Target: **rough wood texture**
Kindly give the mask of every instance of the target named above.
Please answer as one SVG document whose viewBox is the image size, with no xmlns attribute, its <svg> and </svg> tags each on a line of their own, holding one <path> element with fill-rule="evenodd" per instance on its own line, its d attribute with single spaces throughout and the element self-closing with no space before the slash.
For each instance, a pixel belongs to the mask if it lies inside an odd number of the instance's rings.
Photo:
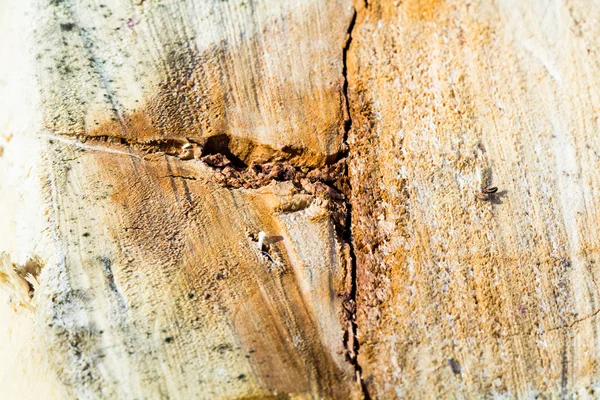
<svg viewBox="0 0 600 400">
<path fill-rule="evenodd" d="M 29 345 L 13 353 L 19 364 L 2 372 L 6 382 L 31 366 L 24 361 L 33 354 L 41 367 L 32 369 L 17 383 L 4 386 L 12 398 L 26 393 L 23 383 L 34 375 L 49 396 L 85 398 L 353 398 L 360 393 L 351 359 L 349 297 L 352 289 L 348 244 L 342 240 L 342 227 L 325 195 L 336 191 L 320 181 L 318 167 L 336 160 L 343 149 L 347 113 L 344 94 L 343 52 L 353 11 L 350 1 L 176 1 L 51 1 L 40 2 L 31 7 L 10 5 L 17 20 L 10 28 L 34 17 L 37 29 L 27 37 L 40 94 L 31 107 L 32 123 L 18 132 L 30 142 L 7 144 L 12 159 L 23 155 L 28 144 L 35 143 L 30 154 L 36 166 L 31 208 L 40 212 L 28 218 L 44 222 L 19 233 L 27 223 L 7 215 L 19 228 L 6 226 L 11 236 L 43 242 L 39 248 L 5 242 L 2 249 L 10 252 L 17 272 L 28 257 L 37 256 L 44 262 L 40 288 L 34 292 L 35 314 L 29 315 L 13 301 L 20 314 L 35 318 L 35 326 L 12 319 L 29 336 Z M 10 267 L 0 268 L 0 284 L 24 285 Z M 261 230 L 267 234 L 265 252 L 260 251 L 255 238 Z M 5 194 L 18 185 L 8 176 L 2 182 Z M 19 174 L 26 175 L 28 163 L 19 163 Z M 9 209 L 20 208 L 10 199 Z"/>
<path fill-rule="evenodd" d="M 323 1 L 139 1 L 115 0 L 99 3 L 92 1 L 43 1 L 36 12 L 38 19 L 36 55 L 44 109 L 44 123 L 51 132 L 69 135 L 107 136 L 138 143 L 172 139 L 196 141 L 220 151 L 226 149 L 245 162 L 290 159 L 299 164 L 315 166 L 335 158 L 343 149 L 345 102 L 343 94 L 342 51 L 353 10 L 349 0 Z"/>
<path fill-rule="evenodd" d="M 55 142 L 50 147 L 56 167 L 49 178 L 56 191 L 53 198 L 59 220 L 55 221 L 61 263 L 45 267 L 46 289 L 38 300 L 48 328 L 44 331 L 56 365 L 62 367 L 58 377 L 79 397 L 130 398 L 156 397 L 160 393 L 171 398 L 234 398 L 283 394 L 314 397 L 347 398 L 351 396 L 354 372 L 345 359 L 341 306 L 346 274 L 339 256 L 341 249 L 327 211 L 312 196 L 296 193 L 291 182 L 276 183 L 257 189 L 226 189 L 212 182 L 214 172 L 201 162 L 160 155 L 142 158 L 134 154 L 117 154 Z M 269 257 L 258 250 L 255 234 L 266 231 Z"/>
<path fill-rule="evenodd" d="M 598 397 L 600 358 L 598 276 L 600 167 L 598 47 L 600 4 L 575 0 L 545 2 L 422 0 L 356 2 L 345 0 L 126 1 L 50 0 L 38 2 L 0 1 L 1 42 L 0 85 L 0 253 L 0 271 L 1 297 L 11 302 L 0 313 L 0 376 L 2 395 L 11 398 L 471 398 Z M 266 254 L 258 250 L 258 232 L 267 233 Z M 494 195 L 480 195 L 487 186 L 500 187 Z"/>
<path fill-rule="evenodd" d="M 523 2 L 509 1 L 414 1 L 395 2 L 373 1 L 360 8 L 348 57 L 349 95 L 353 123 L 350 138 L 353 224 L 358 270 L 358 332 L 360 343 L 359 361 L 367 387 L 373 398 L 522 397 L 598 396 L 600 341 L 598 334 L 599 218 L 600 168 L 598 42 L 600 9 L 597 3 L 578 1 Z M 475 196 L 486 184 L 499 187 L 498 195 L 490 201 L 479 201 Z"/>
</svg>

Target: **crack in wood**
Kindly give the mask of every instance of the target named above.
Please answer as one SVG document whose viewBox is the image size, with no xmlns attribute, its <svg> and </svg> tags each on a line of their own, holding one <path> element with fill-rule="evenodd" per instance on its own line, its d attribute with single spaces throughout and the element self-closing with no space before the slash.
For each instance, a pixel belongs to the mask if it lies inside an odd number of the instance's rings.
<svg viewBox="0 0 600 400">
<path fill-rule="evenodd" d="M 598 309 L 590 314 L 581 318 L 573 320 L 573 321 L 567 324 L 559 325 L 546 330 L 546 333 L 561 329 L 566 329 L 571 328 L 575 325 L 592 318 L 596 316 L 600 313 L 600 309 Z"/>
<path fill-rule="evenodd" d="M 371 399 L 362 377 L 362 369 L 358 361 L 360 346 L 357 335 L 358 327 L 356 321 L 357 275 L 357 266 L 352 233 L 352 212 L 350 202 L 351 188 L 349 184 L 347 161 L 350 155 L 348 143 L 348 136 L 352 126 L 348 93 L 347 55 L 352 39 L 352 34 L 357 18 L 357 12 L 354 7 L 351 20 L 347 30 L 347 37 L 342 49 L 343 103 L 345 110 L 345 118 L 343 124 L 343 151 L 330 157 L 322 168 L 300 165 L 307 150 L 293 148 L 288 146 L 278 150 L 273 148 L 273 154 L 265 161 L 248 165 L 234 154 L 230 141 L 236 139 L 227 135 L 219 135 L 196 140 L 186 139 L 155 139 L 144 141 L 112 135 L 80 135 L 44 134 L 38 135 L 51 141 L 56 141 L 85 150 L 122 155 L 146 160 L 149 155 L 178 157 L 182 163 L 201 162 L 215 173 L 212 180 L 223 187 L 253 189 L 265 186 L 274 181 L 291 181 L 299 193 L 306 193 L 325 200 L 333 222 L 338 240 L 349 248 L 349 270 L 351 285 L 343 303 L 346 322 L 343 337 L 347 358 L 356 375 L 356 380 L 365 399 Z M 184 145 L 189 144 L 201 149 L 202 157 L 181 158 Z M 188 175 L 169 174 L 158 178 L 198 180 L 198 176 Z M 260 143 L 248 141 L 247 146 L 252 147 L 268 146 Z M 126 132 L 121 116 L 117 114 L 125 136 Z M 117 105 L 113 104 L 113 112 L 117 109 Z M 139 228 L 130 227 L 125 230 Z"/>
<path fill-rule="evenodd" d="M 349 246 L 349 251 L 351 267 L 351 289 L 349 297 L 345 303 L 344 306 L 348 316 L 348 327 L 344 335 L 348 361 L 353 365 L 356 375 L 357 382 L 362 392 L 364 399 L 368 400 L 371 398 L 366 385 L 362 377 L 362 368 L 358 360 L 358 356 L 360 349 L 360 345 L 357 335 L 358 328 L 356 320 L 357 311 L 356 307 L 357 303 L 357 262 L 354 248 L 352 232 L 352 206 L 349 201 L 352 190 L 348 175 L 348 165 L 346 162 L 344 173 L 347 183 L 347 198 L 345 203 L 346 213 L 344 224 L 342 237 L 344 242 Z M 352 17 L 347 30 L 347 38 L 343 48 L 343 67 L 342 72 L 344 81 L 343 86 L 343 94 L 345 102 L 346 114 L 346 119 L 344 123 L 344 142 L 346 150 L 341 159 L 347 159 L 350 155 L 350 150 L 348 144 L 348 136 L 352 126 L 352 120 L 350 112 L 350 108 L 348 92 L 348 84 L 347 56 L 352 40 L 352 35 L 357 19 L 357 11 L 354 7 Z"/>
<path fill-rule="evenodd" d="M 133 153 L 110 148 L 106 146 L 92 145 L 86 143 L 76 139 L 70 139 L 60 135 L 50 134 L 38 134 L 38 137 L 46 138 L 50 141 L 56 141 L 79 148 L 85 150 L 97 151 L 102 152 L 116 154 L 125 155 L 137 158 L 141 158 L 140 156 Z"/>
<path fill-rule="evenodd" d="M 197 178 L 192 176 L 178 175 L 165 175 L 167 176 L 162 176 L 158 178 L 164 179 L 167 178 L 174 179 L 193 180 L 197 180 Z"/>
</svg>

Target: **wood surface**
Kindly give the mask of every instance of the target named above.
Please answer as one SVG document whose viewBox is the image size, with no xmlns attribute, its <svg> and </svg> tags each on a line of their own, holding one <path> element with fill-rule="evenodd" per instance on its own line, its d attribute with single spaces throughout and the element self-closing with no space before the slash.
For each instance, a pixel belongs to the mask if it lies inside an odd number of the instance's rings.
<svg viewBox="0 0 600 400">
<path fill-rule="evenodd" d="M 165 0 L 47 0 L 38 2 L 0 1 L 0 271 L 0 383 L 4 398 L 242 399 L 261 398 L 370 399 L 499 398 L 596 398 L 600 389 L 600 358 L 598 277 L 600 167 L 598 47 L 600 7 L 597 1 L 551 0 L 546 2 L 429 0 L 381 1 Z M 261 231 L 267 236 L 261 249 L 258 243 Z"/>
<path fill-rule="evenodd" d="M 92 398 L 257 398 L 289 396 L 301 398 L 349 398 L 360 392 L 348 348 L 350 275 L 351 267 L 339 220 L 323 193 L 334 190 L 319 181 L 317 168 L 336 161 L 344 150 L 347 112 L 344 94 L 343 52 L 353 11 L 351 2 L 309 1 L 260 2 L 152 1 L 136 2 L 44 1 L 30 7 L 9 4 L 16 17 L 34 19 L 35 27 L 26 40 L 38 91 L 34 128 L 22 130 L 36 142 L 36 176 L 45 244 L 27 253 L 13 245 L 12 258 L 18 273 L 25 273 L 19 264 L 36 255 L 44 262 L 40 289 L 35 291 L 34 327 L 30 327 L 31 344 L 20 349 L 20 359 L 39 353 L 48 372 L 43 378 L 59 397 Z M 0 277 L 15 287 L 25 281 L 6 273 Z M 263 251 L 256 246 L 259 231 L 268 235 Z M 11 139 L 6 154 L 24 150 Z M 5 378 L 14 395 L 24 388 Z M 12 305 L 22 314 L 26 312 L 14 299 Z"/>
<path fill-rule="evenodd" d="M 348 56 L 349 98 L 352 120 L 350 138 L 353 234 L 358 268 L 357 322 L 360 344 L 359 361 L 366 387 L 373 398 L 537 398 L 597 398 L 599 371 L 599 261 L 600 141 L 598 121 L 598 3 L 579 1 L 522 2 L 510 1 L 371 1 L 360 8 Z M 475 198 L 487 186 L 498 186 L 498 194 L 487 202 Z"/>
</svg>

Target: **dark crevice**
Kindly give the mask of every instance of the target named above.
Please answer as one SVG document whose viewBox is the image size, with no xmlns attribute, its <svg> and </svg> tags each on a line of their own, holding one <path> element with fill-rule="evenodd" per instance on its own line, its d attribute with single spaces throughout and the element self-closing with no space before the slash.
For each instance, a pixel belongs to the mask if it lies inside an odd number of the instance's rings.
<svg viewBox="0 0 600 400">
<path fill-rule="evenodd" d="M 327 164 L 319 168 L 296 165 L 287 161 L 274 161 L 247 165 L 231 155 L 227 148 L 227 138 L 222 138 L 212 141 L 204 141 L 201 146 L 198 142 L 173 139 L 154 140 L 141 142 L 110 136 L 73 136 L 73 140 L 83 144 L 89 143 L 97 148 L 89 147 L 92 151 L 98 148 L 117 149 L 122 146 L 124 155 L 129 153 L 143 159 L 153 155 L 176 157 L 183 161 L 200 162 L 214 170 L 211 180 L 223 187 L 253 189 L 265 186 L 274 181 L 291 181 L 299 192 L 307 193 L 329 201 L 329 207 L 340 238 L 342 237 L 346 217 L 345 208 L 348 190 L 346 185 L 347 175 L 346 160 L 342 159 L 331 165 Z M 188 180 L 197 180 L 197 176 L 189 175 L 183 176 L 170 173 L 166 177 L 181 178 Z M 55 139 L 49 138 L 49 142 L 53 143 Z"/>
<path fill-rule="evenodd" d="M 343 84 L 343 92 L 344 100 L 346 111 L 346 119 L 344 122 L 344 142 L 346 145 L 346 149 L 344 153 L 342 153 L 342 158 L 348 157 L 349 153 L 348 140 L 348 135 L 352 126 L 352 121 L 350 113 L 349 99 L 348 94 L 348 88 L 347 63 L 347 53 L 349 48 L 352 41 L 352 32 L 356 23 L 357 15 L 356 9 L 354 9 L 352 18 L 347 31 L 347 36 L 345 45 L 344 45 L 342 58 L 343 66 L 342 72 L 344 81 Z"/>
<path fill-rule="evenodd" d="M 182 146 L 187 143 L 185 140 L 175 139 L 167 139 L 140 141 L 131 140 L 123 137 L 100 135 L 91 136 L 85 135 L 55 135 L 59 138 L 69 138 L 84 143 L 89 142 L 96 145 L 105 143 L 108 148 L 111 144 L 116 145 L 121 145 L 133 150 L 136 150 L 142 153 L 148 154 L 157 153 L 164 153 L 168 155 L 178 155 L 181 151 Z"/>
<path fill-rule="evenodd" d="M 260 163 L 264 164 L 282 162 L 293 164 L 299 168 L 310 170 L 331 166 L 344 159 L 348 154 L 347 150 L 327 156 L 323 155 L 320 161 L 313 165 L 302 161 L 303 157 L 314 158 L 321 156 L 304 148 L 287 145 L 277 148 L 244 138 L 239 138 L 226 134 L 220 134 L 199 138 L 165 138 L 138 140 L 133 137 L 126 137 L 118 135 L 94 134 L 60 134 L 48 128 L 46 136 L 54 136 L 58 138 L 76 140 L 82 143 L 88 142 L 97 144 L 101 143 L 121 145 L 146 154 L 155 153 L 163 153 L 176 156 L 180 155 L 183 146 L 187 144 L 201 147 L 203 155 L 221 155 L 227 158 L 228 162 L 239 169 L 249 168 L 251 164 L 256 163 L 249 154 L 254 150 L 261 150 Z M 348 124 L 347 119 L 344 124 Z M 240 152 L 240 148 L 245 150 Z"/>
<path fill-rule="evenodd" d="M 357 13 L 355 8 L 347 30 L 347 37 L 342 50 L 343 102 L 345 113 L 343 140 L 345 147 L 343 151 L 327 160 L 326 165 L 320 168 L 295 165 L 286 161 L 301 157 L 305 150 L 288 146 L 281 149 L 283 156 L 277 153 L 272 162 L 259 164 L 255 163 L 248 165 L 232 151 L 231 136 L 224 134 L 214 136 L 197 141 L 189 139 L 168 139 L 152 140 L 141 142 L 120 137 L 104 136 L 76 136 L 79 141 L 101 142 L 125 146 L 130 149 L 149 154 L 161 153 L 187 160 L 195 159 L 203 162 L 215 171 L 214 181 L 224 187 L 237 188 L 256 188 L 267 185 L 272 181 L 291 181 L 299 191 L 329 200 L 329 206 L 338 237 L 348 248 L 351 286 L 344 302 L 344 307 L 348 324 L 343 338 L 348 361 L 353 367 L 364 398 L 370 400 L 370 396 L 362 376 L 362 369 L 358 361 L 360 346 L 357 336 L 357 298 L 358 284 L 357 263 L 352 234 L 352 207 L 351 200 L 352 190 L 349 177 L 349 168 L 350 150 L 348 142 L 349 134 L 352 128 L 352 121 L 348 90 L 349 84 L 348 77 L 347 58 L 357 18 Z M 191 144 L 194 150 L 199 149 L 200 156 L 192 155 L 188 158 L 183 158 L 182 146 Z M 186 180 L 196 180 L 193 176 L 169 174 L 169 178 L 180 178 Z M 103 71 L 97 71 L 101 77 Z M 113 109 L 119 109 L 115 103 Z"/>
<path fill-rule="evenodd" d="M 352 228 L 352 206 L 351 202 L 352 190 L 349 175 L 349 163 L 350 147 L 348 143 L 348 138 L 352 125 L 351 111 L 349 102 L 348 89 L 349 83 L 348 79 L 347 58 L 348 52 L 353 38 L 352 35 L 357 19 L 357 12 L 355 8 L 347 32 L 347 37 L 342 56 L 343 64 L 342 74 L 344 79 L 343 88 L 343 95 L 345 100 L 346 116 L 344 123 L 344 142 L 346 150 L 342 156 L 345 160 L 345 164 L 346 204 L 346 217 L 343 226 L 343 240 L 347 245 L 349 249 L 350 261 L 351 287 L 348 301 L 345 308 L 349 314 L 349 328 L 352 332 L 346 332 L 344 336 L 345 345 L 347 350 L 347 358 L 354 368 L 356 373 L 358 383 L 361 389 L 364 399 L 368 400 L 371 398 L 362 376 L 362 368 L 358 361 L 358 356 L 360 349 L 360 344 L 358 340 L 357 333 L 358 328 L 357 323 L 357 262 L 353 243 Z"/>
<path fill-rule="evenodd" d="M 192 176 L 176 175 L 169 175 L 160 177 L 161 178 L 179 179 L 188 180 L 197 180 L 197 178 Z"/>
<path fill-rule="evenodd" d="M 203 153 L 208 155 L 212 155 L 221 154 L 226 157 L 235 166 L 239 168 L 245 168 L 248 166 L 243 161 L 232 153 L 230 149 L 230 145 L 231 139 L 229 135 L 223 134 L 212 136 L 205 140 L 203 148 Z"/>
</svg>

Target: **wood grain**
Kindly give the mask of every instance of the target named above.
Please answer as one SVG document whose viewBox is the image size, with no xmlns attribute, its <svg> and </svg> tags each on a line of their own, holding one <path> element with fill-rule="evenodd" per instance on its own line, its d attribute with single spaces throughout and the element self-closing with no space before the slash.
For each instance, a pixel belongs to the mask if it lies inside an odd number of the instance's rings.
<svg viewBox="0 0 600 400">
<path fill-rule="evenodd" d="M 53 1 L 42 2 L 36 13 L 40 22 L 37 31 L 36 56 L 44 110 L 44 125 L 52 132 L 69 135 L 107 136 L 135 142 L 149 142 L 169 139 L 198 141 L 217 150 L 227 149 L 245 162 L 264 162 L 274 158 L 292 159 L 298 164 L 316 166 L 332 160 L 343 150 L 344 122 L 347 118 L 343 92 L 342 53 L 353 10 L 349 0 L 329 1 L 157 1 L 132 2 L 124 0 L 102 1 Z"/>
<path fill-rule="evenodd" d="M 349 398 L 354 389 L 354 371 L 345 358 L 341 307 L 345 273 L 334 228 L 327 211 L 311 196 L 296 193 L 292 183 L 275 183 L 259 189 L 225 189 L 211 181 L 215 172 L 198 160 L 182 161 L 175 157 L 158 155 L 143 158 L 134 153 L 120 154 L 79 147 L 49 138 L 48 153 L 56 167 L 48 177 L 54 189 L 56 252 L 62 255 L 59 264 L 46 266 L 46 286 L 39 298 L 46 345 L 62 382 L 78 397 L 152 398 L 160 395 L 172 398 L 225 398 L 268 397 L 283 393 L 302 397 Z M 261 230 L 267 234 L 269 256 L 260 252 L 254 237 Z"/>
<path fill-rule="evenodd" d="M 40 287 L 31 293 L 34 312 L 13 302 L 1 309 L 0 356 L 11 361 L 0 367 L 1 392 L 13 398 L 376 398 L 596 398 L 599 390 L 598 275 L 600 168 L 598 46 L 600 11 L 598 1 L 552 0 L 547 2 L 424 0 L 386 1 L 263 0 L 101 1 L 49 0 L 35 3 L 0 1 L 6 12 L 0 14 L 3 54 L 0 109 L 0 251 L 6 251 L 20 274 L 31 259 L 41 262 Z M 293 177 L 272 176 L 249 182 L 262 169 L 293 171 Z M 267 236 L 266 254 L 258 250 L 257 237 L 262 230 Z M 185 145 L 213 159 L 183 156 Z M 480 195 L 487 186 L 499 187 L 496 194 Z"/>
<path fill-rule="evenodd" d="M 360 342 L 359 361 L 368 390 L 374 398 L 506 397 L 511 398 L 597 396 L 599 350 L 598 325 L 598 219 L 599 195 L 598 78 L 593 72 L 597 66 L 598 6 L 579 1 L 552 1 L 547 3 L 476 1 L 412 1 L 398 2 L 371 1 L 360 9 L 348 56 L 349 96 L 353 124 L 350 139 L 353 224 L 358 270 L 358 334 Z M 487 202 L 475 197 L 486 185 L 498 186 L 500 192 Z"/>
<path fill-rule="evenodd" d="M 328 202 L 297 188 L 291 181 L 233 189 L 218 183 L 219 170 L 196 158 L 180 159 L 183 145 L 191 144 L 204 155 L 226 155 L 236 168 L 285 161 L 304 173 L 338 159 L 343 151 L 347 114 L 344 93 L 343 52 L 353 10 L 350 1 L 97 1 L 48 0 L 14 11 L 19 18 L 8 27 L 36 25 L 25 41 L 35 76 L 24 74 L 40 95 L 29 111 L 33 123 L 19 134 L 28 141 L 8 148 L 12 157 L 30 155 L 35 175 L 29 210 L 41 209 L 16 223 L 26 238 L 43 238 L 43 247 L 11 245 L 0 249 L 44 260 L 40 289 L 35 291 L 35 324 L 20 324 L 30 343 L 18 350 L 19 365 L 3 371 L 3 381 L 27 371 L 7 394 L 36 398 L 40 391 L 25 392 L 23 383 L 34 378 L 56 398 L 351 398 L 359 396 L 354 367 L 348 360 L 347 336 L 349 317 L 345 307 L 351 288 L 348 249 L 334 223 Z M 255 238 L 260 231 L 267 233 L 267 253 L 260 253 Z M 2 191 L 11 189 L 12 179 L 2 180 Z M 25 360 L 31 355 L 40 363 L 37 369 Z M 27 174 L 28 163 L 19 166 L 19 176 Z M 28 227 L 28 219 L 40 222 Z M 28 155 L 25 147 L 35 144 Z"/>
</svg>

